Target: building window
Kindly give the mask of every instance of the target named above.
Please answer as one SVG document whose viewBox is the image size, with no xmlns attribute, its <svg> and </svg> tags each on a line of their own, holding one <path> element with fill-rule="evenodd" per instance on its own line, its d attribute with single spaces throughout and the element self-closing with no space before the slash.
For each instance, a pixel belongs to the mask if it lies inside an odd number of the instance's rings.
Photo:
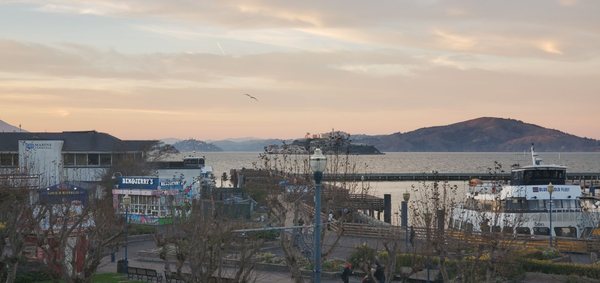
<svg viewBox="0 0 600 283">
<path fill-rule="evenodd" d="M 99 154 L 88 154 L 87 157 L 87 165 L 92 166 L 96 166 L 100 165 Z"/>
<path fill-rule="evenodd" d="M 0 166 L 13 166 L 13 154 L 9 153 L 1 153 L 0 156 Z"/>
<path fill-rule="evenodd" d="M 75 154 L 75 158 L 76 164 L 74 165 L 81 166 L 87 166 L 87 154 Z"/>
<path fill-rule="evenodd" d="M 65 153 L 67 154 L 63 154 L 63 162 L 65 166 L 74 166 L 75 164 L 75 154 L 69 153 Z"/>
<path fill-rule="evenodd" d="M 111 155 L 109 154 L 100 154 L 100 165 L 103 166 L 108 166 L 112 165 Z"/>
</svg>

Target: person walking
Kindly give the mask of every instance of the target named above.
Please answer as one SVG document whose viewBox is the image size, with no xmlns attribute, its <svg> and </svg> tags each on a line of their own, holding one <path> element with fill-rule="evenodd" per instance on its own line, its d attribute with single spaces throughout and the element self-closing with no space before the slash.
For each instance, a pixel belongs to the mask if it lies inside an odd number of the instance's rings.
<svg viewBox="0 0 600 283">
<path fill-rule="evenodd" d="M 350 263 L 346 262 L 344 266 L 344 268 L 341 274 L 341 277 L 344 283 L 349 283 L 349 279 L 352 273 L 352 266 Z"/>
<path fill-rule="evenodd" d="M 334 211 L 330 210 L 328 215 L 327 230 L 331 230 L 331 224 L 334 220 L 334 217 L 333 212 Z"/>
<path fill-rule="evenodd" d="M 376 264 L 375 272 L 374 272 L 373 276 L 377 281 L 379 283 L 385 283 L 385 267 L 383 266 L 377 261 Z"/>
</svg>

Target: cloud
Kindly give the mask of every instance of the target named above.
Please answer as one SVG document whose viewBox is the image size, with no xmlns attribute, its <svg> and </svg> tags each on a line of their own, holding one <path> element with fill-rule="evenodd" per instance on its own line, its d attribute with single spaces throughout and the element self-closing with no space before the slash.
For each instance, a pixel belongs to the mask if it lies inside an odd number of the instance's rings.
<svg viewBox="0 0 600 283">
<path fill-rule="evenodd" d="M 538 43 L 538 48 L 547 53 L 553 54 L 562 55 L 563 53 L 558 47 L 556 43 L 551 41 L 543 41 Z"/>
<path fill-rule="evenodd" d="M 14 25 L 0 36 L 0 100 L 5 112 L 25 117 L 22 110 L 26 104 L 40 121 L 73 120 L 73 127 L 86 120 L 109 129 L 105 119 L 117 124 L 121 118 L 143 129 L 150 119 L 157 129 L 170 130 L 177 124 L 183 129 L 208 124 L 210 131 L 243 125 L 230 131 L 253 131 L 265 133 L 264 124 L 272 120 L 287 131 L 303 132 L 301 125 L 326 121 L 333 124 L 367 117 L 376 123 L 343 124 L 351 131 L 364 129 L 381 133 L 399 130 L 396 121 L 423 120 L 433 111 L 461 119 L 465 108 L 511 116 L 527 115 L 526 106 L 542 100 L 550 109 L 566 107 L 570 113 L 598 101 L 598 70 L 600 66 L 600 25 L 597 16 L 600 1 L 403 1 L 383 0 L 375 4 L 365 1 L 290 1 L 262 0 L 228 1 L 88 0 L 28 0 L 25 4 L 8 2 L 3 8 L 21 7 L 41 19 L 72 21 L 72 27 L 47 33 L 38 22 L 33 30 L 24 25 Z M 244 93 L 256 94 L 262 101 L 250 105 L 240 96 Z M 127 32 L 106 33 L 106 23 Z M 585 105 L 567 102 L 565 93 L 579 101 L 589 101 Z M 145 44 L 148 37 L 156 44 Z M 39 36 L 43 29 L 49 36 Z"/>
<path fill-rule="evenodd" d="M 447 48 L 450 49 L 465 51 L 472 49 L 477 43 L 475 39 L 469 37 L 451 33 L 437 29 L 432 32 L 437 36 L 438 36 L 442 45 Z"/>
</svg>

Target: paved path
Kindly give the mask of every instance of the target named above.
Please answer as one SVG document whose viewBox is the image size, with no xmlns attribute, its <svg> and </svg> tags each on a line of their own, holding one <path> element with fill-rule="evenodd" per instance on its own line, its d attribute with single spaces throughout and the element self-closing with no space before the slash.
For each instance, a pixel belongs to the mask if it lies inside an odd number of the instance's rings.
<svg viewBox="0 0 600 283">
<path fill-rule="evenodd" d="M 134 241 L 130 241 L 128 248 L 128 255 L 129 265 L 132 266 L 153 269 L 162 272 L 165 268 L 164 264 L 157 258 L 141 258 L 137 252 L 151 250 L 156 248 L 154 241 L 146 239 L 148 240 Z M 265 271 L 259 269 L 256 273 L 257 278 L 257 282 L 272 282 L 283 283 L 294 282 L 289 272 Z M 117 270 L 117 266 L 116 262 L 111 262 L 111 257 L 106 255 L 102 260 L 97 272 L 99 273 L 116 272 Z M 116 260 L 124 258 L 124 249 L 120 249 L 116 255 Z M 342 279 L 331 279 L 323 278 L 322 281 L 327 283 L 334 282 L 342 282 Z M 349 282 L 361 282 L 360 278 L 354 276 Z M 306 278 L 305 282 L 310 282 L 310 279 Z"/>
</svg>

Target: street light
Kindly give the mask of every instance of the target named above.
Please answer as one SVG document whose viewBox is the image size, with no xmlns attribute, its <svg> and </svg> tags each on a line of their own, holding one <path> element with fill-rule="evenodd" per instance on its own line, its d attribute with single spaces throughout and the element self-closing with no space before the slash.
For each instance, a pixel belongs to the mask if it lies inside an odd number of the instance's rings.
<svg viewBox="0 0 600 283">
<path fill-rule="evenodd" d="M 410 198 L 410 194 L 409 192 L 405 192 L 404 194 L 403 192 L 403 200 L 401 204 L 402 216 L 402 221 L 401 226 L 404 226 L 406 234 L 405 235 L 405 247 L 408 253 L 409 232 L 408 234 L 408 202 Z"/>
<path fill-rule="evenodd" d="M 128 274 L 128 221 L 128 210 L 129 206 L 131 203 L 131 198 L 127 193 L 122 199 L 122 203 L 125 207 L 126 211 L 125 220 L 125 273 Z"/>
<path fill-rule="evenodd" d="M 549 204 L 549 224 L 550 226 L 549 243 L 551 249 L 553 247 L 552 236 L 552 229 L 553 231 L 552 222 L 552 194 L 554 190 L 554 187 L 551 182 L 550 182 L 547 187 L 547 190 L 549 194 L 550 199 Z"/>
<path fill-rule="evenodd" d="M 321 183 L 323 176 L 323 172 L 326 169 L 327 159 L 322 153 L 321 149 L 317 148 L 312 156 L 310 156 L 310 168 L 314 175 L 315 185 L 315 218 L 314 241 L 314 277 L 313 282 L 320 283 L 321 275 L 321 247 L 320 243 L 321 229 Z"/>
</svg>

